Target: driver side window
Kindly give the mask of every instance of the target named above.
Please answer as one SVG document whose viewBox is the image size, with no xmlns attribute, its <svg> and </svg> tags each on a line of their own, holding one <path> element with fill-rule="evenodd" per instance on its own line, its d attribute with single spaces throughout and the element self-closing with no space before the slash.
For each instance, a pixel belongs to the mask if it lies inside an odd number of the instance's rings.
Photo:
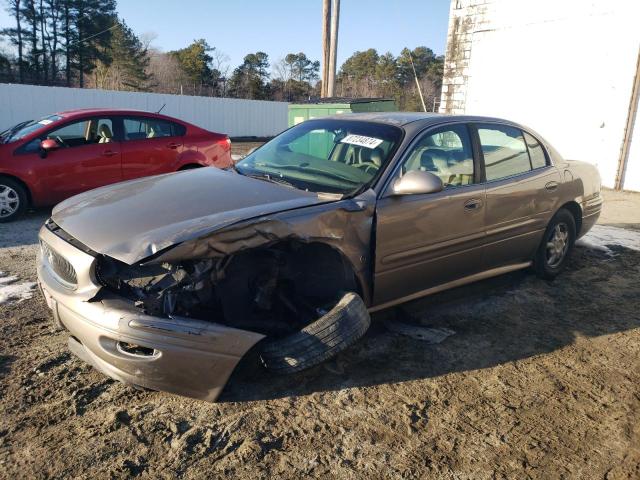
<svg viewBox="0 0 640 480">
<path fill-rule="evenodd" d="M 474 183 L 474 166 L 472 148 L 469 133 L 466 125 L 460 124 L 440 128 L 427 134 L 421 138 L 410 154 L 402 169 L 402 174 L 413 170 L 428 171 L 441 178 L 445 188 L 455 186 L 469 185 Z"/>
<path fill-rule="evenodd" d="M 85 119 L 67 124 L 59 128 L 50 131 L 38 138 L 34 139 L 23 147 L 20 153 L 33 153 L 39 151 L 41 141 L 45 139 L 53 139 L 62 147 L 68 148 L 100 143 L 109 143 L 113 141 L 113 127 L 111 119 L 105 118 L 99 119 Z"/>
</svg>

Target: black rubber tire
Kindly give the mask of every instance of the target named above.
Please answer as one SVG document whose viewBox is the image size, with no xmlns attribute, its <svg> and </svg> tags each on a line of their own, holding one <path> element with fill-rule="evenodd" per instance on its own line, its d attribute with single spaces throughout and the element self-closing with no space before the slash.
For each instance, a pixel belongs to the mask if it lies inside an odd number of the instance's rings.
<svg viewBox="0 0 640 480">
<path fill-rule="evenodd" d="M 560 209 L 554 216 L 549 223 L 536 253 L 534 260 L 534 270 L 541 279 L 552 280 L 562 271 L 573 248 L 576 238 L 576 226 L 575 219 L 571 212 L 565 209 Z M 552 235 L 555 228 L 559 223 L 564 223 L 568 226 L 569 241 L 569 245 L 565 254 L 558 266 L 552 267 L 547 263 L 546 252 L 546 245 Z"/>
<path fill-rule="evenodd" d="M 0 176 L 0 186 L 6 186 L 12 189 L 17 193 L 19 201 L 18 207 L 16 211 L 9 215 L 5 217 L 0 217 L 0 223 L 10 222 L 18 218 L 25 212 L 28 207 L 28 196 L 26 191 L 22 185 L 14 180 L 10 178 Z"/>
<path fill-rule="evenodd" d="M 364 335 L 370 326 L 370 316 L 362 299 L 355 293 L 349 292 L 326 314 L 300 331 L 284 338 L 265 342 L 260 351 L 261 361 L 268 370 L 281 374 L 290 374 L 306 369 L 321 363 L 349 347 Z"/>
<path fill-rule="evenodd" d="M 196 164 L 188 164 L 181 167 L 180 167 L 178 171 L 183 171 L 196 169 L 204 167 L 202 166 L 204 165 Z"/>
</svg>

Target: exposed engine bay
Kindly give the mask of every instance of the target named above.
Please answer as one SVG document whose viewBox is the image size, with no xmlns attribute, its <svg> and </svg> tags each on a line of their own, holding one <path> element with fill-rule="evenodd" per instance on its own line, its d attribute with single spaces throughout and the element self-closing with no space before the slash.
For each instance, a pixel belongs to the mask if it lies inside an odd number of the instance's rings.
<svg viewBox="0 0 640 480">
<path fill-rule="evenodd" d="M 131 300 L 146 314 L 167 317 L 178 316 L 195 318 L 253 331 L 277 338 L 299 330 L 323 315 L 332 308 L 344 292 L 357 290 L 357 281 L 352 269 L 335 249 L 320 243 L 283 242 L 269 247 L 244 251 L 223 257 L 187 260 L 178 263 L 172 262 L 128 265 L 108 257 L 102 257 L 95 272 L 99 281 L 108 289 Z"/>
</svg>

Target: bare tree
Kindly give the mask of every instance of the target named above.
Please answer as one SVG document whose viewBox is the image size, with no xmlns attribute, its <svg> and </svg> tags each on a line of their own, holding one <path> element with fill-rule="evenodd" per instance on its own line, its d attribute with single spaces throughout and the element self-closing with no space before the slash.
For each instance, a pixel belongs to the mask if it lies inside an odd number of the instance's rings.
<svg viewBox="0 0 640 480">
<path fill-rule="evenodd" d="M 217 73 L 218 94 L 223 97 L 226 96 L 226 90 L 228 77 L 230 69 L 229 60 L 230 62 L 230 57 L 215 47 L 211 53 L 213 70 L 214 70 L 214 74 Z"/>
<path fill-rule="evenodd" d="M 147 68 L 147 72 L 153 80 L 151 90 L 158 93 L 164 93 L 181 94 L 181 85 L 186 85 L 189 80 L 187 76 L 181 68 L 177 59 L 172 55 L 160 51 L 152 48 L 149 51 L 150 61 Z"/>
<path fill-rule="evenodd" d="M 23 44 L 21 20 L 22 16 L 21 9 L 21 0 L 9 0 L 7 4 L 8 6 L 8 10 L 14 17 L 16 24 L 15 32 L 9 32 L 13 40 L 17 47 L 18 55 L 18 70 L 20 83 L 24 83 L 24 71 L 23 48 Z"/>
</svg>

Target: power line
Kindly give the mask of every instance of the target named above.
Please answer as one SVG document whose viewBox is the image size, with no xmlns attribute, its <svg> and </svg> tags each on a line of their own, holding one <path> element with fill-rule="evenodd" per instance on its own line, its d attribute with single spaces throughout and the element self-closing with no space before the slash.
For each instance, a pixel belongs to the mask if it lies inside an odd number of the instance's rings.
<svg viewBox="0 0 640 480">
<path fill-rule="evenodd" d="M 96 37 L 116 28 L 119 24 L 117 23 L 115 24 L 109 28 L 90 36 L 79 40 L 76 42 L 70 43 L 69 46 L 76 45 L 84 42 L 88 40 Z"/>
</svg>

